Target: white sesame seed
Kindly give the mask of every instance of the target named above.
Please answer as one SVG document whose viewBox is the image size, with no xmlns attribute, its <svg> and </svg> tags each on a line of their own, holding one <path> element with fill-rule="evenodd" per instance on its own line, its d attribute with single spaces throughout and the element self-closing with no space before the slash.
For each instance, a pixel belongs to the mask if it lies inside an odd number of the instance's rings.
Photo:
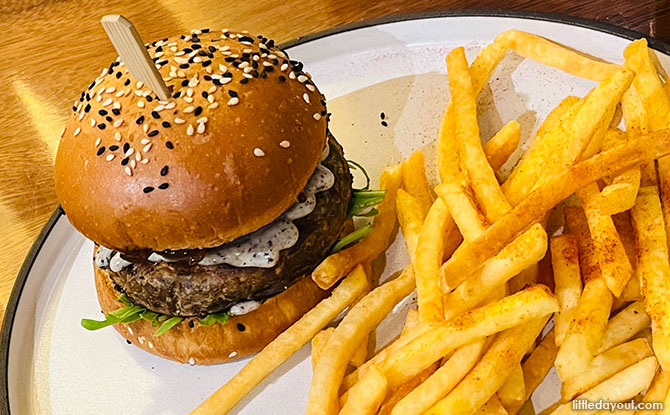
<svg viewBox="0 0 670 415">
<path fill-rule="evenodd" d="M 239 43 L 250 46 L 253 44 L 250 42 L 246 41 L 242 41 Z"/>
<path fill-rule="evenodd" d="M 112 161 L 115 157 L 115 155 L 113 154 L 109 154 L 106 156 L 106 160 L 108 161 Z"/>
<path fill-rule="evenodd" d="M 261 157 L 265 156 L 265 152 L 261 149 L 260 148 L 256 148 L 253 150 L 253 154 L 257 157 Z"/>
<path fill-rule="evenodd" d="M 211 104 L 206 108 L 210 109 L 214 109 L 218 107 L 219 105 L 219 103 L 217 102 L 215 102 Z"/>
<path fill-rule="evenodd" d="M 99 102 L 103 101 L 102 100 L 102 95 L 101 97 L 100 95 L 96 97 L 96 101 Z"/>
<path fill-rule="evenodd" d="M 140 161 L 142 158 L 142 153 L 141 155 L 139 151 L 135 153 L 135 159 L 136 161 Z"/>
<path fill-rule="evenodd" d="M 127 89 L 125 90 L 123 95 L 126 96 L 127 96 L 131 93 L 131 89 Z"/>
<path fill-rule="evenodd" d="M 195 359 L 192 357 L 189 358 L 189 363 L 191 366 L 195 365 Z"/>
<path fill-rule="evenodd" d="M 148 144 L 144 146 L 142 152 L 146 153 L 149 152 L 152 147 L 153 144 L 152 143 L 148 143 Z M 138 154 L 139 156 L 139 153 Z"/>
<path fill-rule="evenodd" d="M 202 117 L 200 118 L 195 122 L 200 123 L 206 123 L 208 122 L 208 118 L 206 117 Z"/>
<path fill-rule="evenodd" d="M 134 92 L 136 96 L 141 96 L 143 95 L 143 91 L 139 90 L 135 90 Z"/>
<path fill-rule="evenodd" d="M 178 117 L 174 119 L 174 123 L 177 124 L 181 124 L 185 123 L 185 120 L 182 119 Z"/>
<path fill-rule="evenodd" d="M 238 54 L 231 54 L 230 56 L 233 58 L 238 58 L 241 56 Z"/>
<path fill-rule="evenodd" d="M 286 140 L 284 140 L 279 143 L 279 144 L 282 148 L 286 148 L 290 147 L 290 142 Z"/>
<path fill-rule="evenodd" d="M 259 61 L 260 60 L 260 56 L 256 55 L 255 55 L 251 58 L 255 61 Z"/>
<path fill-rule="evenodd" d="M 140 100 L 141 101 L 137 101 L 137 106 L 141 108 L 144 108 L 144 101 Z"/>
<path fill-rule="evenodd" d="M 215 99 L 214 100 L 214 95 L 208 95 L 207 99 L 209 103 L 213 103 Z"/>
<path fill-rule="evenodd" d="M 206 126 L 206 124 L 204 123 L 199 123 L 197 129 L 197 133 L 201 134 L 205 132 Z"/>
<path fill-rule="evenodd" d="M 165 106 L 163 105 L 159 105 L 154 108 L 154 111 L 159 112 L 165 109 Z"/>
<path fill-rule="evenodd" d="M 318 121 L 319 119 L 320 121 L 321 115 L 318 113 L 314 113 L 313 116 L 314 119 Z"/>
<path fill-rule="evenodd" d="M 299 75 L 297 78 L 300 83 L 303 83 L 309 79 L 307 76 L 303 75 Z"/>
<path fill-rule="evenodd" d="M 100 88 L 99 89 L 97 93 L 97 95 L 101 95 L 104 92 L 105 88 L 104 86 Z"/>
<path fill-rule="evenodd" d="M 207 66 L 205 69 L 205 71 L 209 74 L 213 73 L 211 72 L 213 71 L 211 66 Z"/>
<path fill-rule="evenodd" d="M 137 165 L 136 160 L 130 160 L 130 167 L 134 169 L 134 167 L 135 169 Z"/>
<path fill-rule="evenodd" d="M 170 46 L 170 50 L 173 52 L 177 52 L 178 48 L 176 46 L 172 46 L 171 48 Z"/>
<path fill-rule="evenodd" d="M 237 105 L 239 102 L 239 98 L 237 97 L 232 97 L 227 103 L 227 105 L 232 106 Z"/>
<path fill-rule="evenodd" d="M 171 42 L 166 45 L 170 46 L 176 46 L 177 44 L 177 42 Z"/>
<path fill-rule="evenodd" d="M 222 76 L 218 74 L 214 74 L 210 77 L 212 77 L 212 79 L 221 79 L 222 77 Z"/>
<path fill-rule="evenodd" d="M 188 86 L 193 87 L 197 86 L 199 82 L 197 79 L 191 79 L 188 84 Z"/>
<path fill-rule="evenodd" d="M 294 72 L 290 72 L 289 75 L 289 79 L 295 79 L 296 77 L 296 76 Z"/>
<path fill-rule="evenodd" d="M 186 92 L 187 96 L 192 97 L 194 93 L 193 89 L 192 88 L 188 88 Z"/>
<path fill-rule="evenodd" d="M 114 121 L 113 126 L 118 128 L 118 127 L 122 125 L 124 121 L 123 119 L 118 119 Z"/>
<path fill-rule="evenodd" d="M 237 352 L 233 351 L 228 355 L 229 358 L 233 358 L 233 357 L 237 356 Z"/>
<path fill-rule="evenodd" d="M 309 95 L 306 93 L 304 93 L 303 96 L 302 95 L 304 101 L 309 104 L 310 102 Z"/>
<path fill-rule="evenodd" d="M 144 83 L 141 81 L 137 81 L 136 86 L 139 89 L 143 87 Z"/>
<path fill-rule="evenodd" d="M 229 45 L 226 45 L 219 47 L 219 50 L 222 51 L 226 51 L 230 50 L 230 46 Z"/>
<path fill-rule="evenodd" d="M 77 127 L 74 132 L 73 135 L 73 136 L 77 136 L 80 132 L 81 131 L 80 127 Z"/>
<path fill-rule="evenodd" d="M 188 103 L 192 103 L 193 102 L 193 98 L 192 97 L 188 97 L 186 95 L 183 99 L 184 101 Z"/>
<path fill-rule="evenodd" d="M 132 176 L 132 169 L 131 171 L 130 167 L 126 166 L 124 169 L 124 171 L 128 176 Z"/>
<path fill-rule="evenodd" d="M 124 91 L 123 90 L 119 90 L 115 95 L 115 97 L 120 97 L 124 95 Z"/>
<path fill-rule="evenodd" d="M 114 101 L 110 98 L 106 100 L 105 100 L 102 105 L 104 106 L 108 106 L 112 104 L 113 102 Z"/>
<path fill-rule="evenodd" d="M 140 143 L 144 145 L 149 143 L 151 141 L 147 138 L 143 138 L 139 141 L 142 142 Z"/>
<path fill-rule="evenodd" d="M 217 87 L 214 85 L 212 86 L 207 90 L 208 94 L 213 94 L 215 91 L 216 93 Z"/>
<path fill-rule="evenodd" d="M 250 79 L 253 78 L 253 75 L 252 75 L 248 73 L 243 73 L 242 75 L 246 78 Z"/>
<path fill-rule="evenodd" d="M 59 136 L 62 137 L 63 137 L 63 136 L 66 131 L 66 127 L 63 127 L 63 128 Z"/>
<path fill-rule="evenodd" d="M 259 48 L 263 49 L 267 49 L 266 45 L 264 43 L 260 42 L 259 43 Z"/>
<path fill-rule="evenodd" d="M 121 139 L 121 134 L 119 132 L 115 132 L 114 137 L 116 141 L 120 141 Z"/>
<path fill-rule="evenodd" d="M 273 65 L 272 63 L 268 61 L 265 61 L 261 64 L 264 64 L 262 65 L 268 67 Z"/>
<path fill-rule="evenodd" d="M 93 118 L 91 118 L 90 122 L 90 126 L 93 127 L 96 125 L 96 120 Z"/>
<path fill-rule="evenodd" d="M 184 55 L 185 53 L 184 51 L 180 51 L 175 53 L 175 57 L 178 57 Z"/>
<path fill-rule="evenodd" d="M 193 62 L 195 63 L 199 63 L 202 62 L 202 58 L 198 57 L 200 56 L 196 56 L 193 58 Z"/>
<path fill-rule="evenodd" d="M 129 148 L 125 153 L 124 155 L 125 157 L 129 157 L 134 153 L 134 149 L 133 148 Z"/>
<path fill-rule="evenodd" d="M 168 103 L 165 107 L 165 109 L 173 109 L 176 105 L 176 103 L 175 102 L 172 102 Z"/>
<path fill-rule="evenodd" d="M 106 88 L 104 92 L 107 93 L 111 93 L 115 92 L 116 88 L 113 86 Z"/>
<path fill-rule="evenodd" d="M 268 54 L 268 56 L 266 56 L 270 59 L 274 59 L 278 57 L 274 54 Z"/>
<path fill-rule="evenodd" d="M 122 108 L 121 107 L 121 104 L 118 102 L 114 102 L 113 107 L 113 108 L 118 109 Z"/>
<path fill-rule="evenodd" d="M 187 135 L 192 136 L 194 133 L 194 129 L 192 125 L 190 123 L 188 127 L 187 128 L 187 132 L 186 130 Z"/>
<path fill-rule="evenodd" d="M 97 137 L 95 143 L 95 147 L 98 147 L 99 146 L 101 142 L 101 138 L 99 137 Z"/>
<path fill-rule="evenodd" d="M 164 100 L 160 100 L 157 102 L 161 105 L 165 105 L 164 106 L 170 103 L 170 101 Z"/>
<path fill-rule="evenodd" d="M 186 76 L 184 71 L 180 70 L 179 69 L 177 73 L 179 78 L 185 78 Z"/>
<path fill-rule="evenodd" d="M 224 51 L 221 53 L 225 56 L 229 56 L 232 55 L 232 52 L 228 51 Z"/>
<path fill-rule="evenodd" d="M 106 75 L 108 71 L 108 69 L 106 68 L 102 68 L 101 75 L 100 73 L 99 77 L 102 77 Z"/>
<path fill-rule="evenodd" d="M 224 78 L 220 79 L 220 83 L 223 85 L 224 85 L 232 81 L 232 78 L 230 77 L 226 78 Z"/>
<path fill-rule="evenodd" d="M 153 349 L 154 347 L 153 343 L 150 341 L 147 342 L 147 343 L 150 349 Z"/>
<path fill-rule="evenodd" d="M 242 52 L 247 53 L 252 53 L 252 49 L 248 48 L 246 48 L 242 50 L 244 51 Z"/>
<path fill-rule="evenodd" d="M 140 336 L 139 335 L 138 340 L 140 344 L 144 344 L 145 340 L 145 337 L 144 336 Z"/>
<path fill-rule="evenodd" d="M 225 72 L 227 71 L 227 67 L 225 65 L 221 64 L 220 63 L 218 67 L 221 72 Z"/>
<path fill-rule="evenodd" d="M 148 96 L 153 92 L 149 90 L 146 91 L 143 91 L 142 96 L 146 97 L 147 96 Z"/>
<path fill-rule="evenodd" d="M 183 109 L 184 114 L 185 113 L 191 113 L 196 109 L 192 106 L 189 106 Z"/>
<path fill-rule="evenodd" d="M 238 67 L 239 68 L 245 68 L 249 66 L 249 62 L 245 61 L 241 63 L 240 63 Z"/>
<path fill-rule="evenodd" d="M 252 67 L 248 66 L 243 69 L 244 73 L 249 73 L 253 71 L 255 69 Z"/>
<path fill-rule="evenodd" d="M 158 58 L 163 56 L 164 53 L 162 52 L 156 52 L 154 56 L 154 57 Z"/>
<path fill-rule="evenodd" d="M 149 125 L 148 124 L 144 124 L 143 127 L 144 134 L 145 133 L 147 133 L 149 128 Z"/>
<path fill-rule="evenodd" d="M 313 92 L 315 91 L 315 87 L 311 84 L 305 84 L 305 86 L 309 91 Z"/>
</svg>

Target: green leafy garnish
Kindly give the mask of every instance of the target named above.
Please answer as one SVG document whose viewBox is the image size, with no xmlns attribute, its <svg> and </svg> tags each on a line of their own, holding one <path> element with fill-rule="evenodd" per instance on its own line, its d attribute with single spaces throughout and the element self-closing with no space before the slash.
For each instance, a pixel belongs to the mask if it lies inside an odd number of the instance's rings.
<svg viewBox="0 0 670 415">
<path fill-rule="evenodd" d="M 163 334 L 170 329 L 175 326 L 183 320 L 183 318 L 181 317 L 171 317 L 163 322 L 163 323 L 159 328 L 154 334 L 154 337 L 157 337 Z"/>
<path fill-rule="evenodd" d="M 351 200 L 350 198 L 348 213 L 348 217 L 359 216 L 373 216 L 377 213 L 375 209 L 374 214 L 370 214 L 375 206 L 382 202 L 385 198 L 387 191 L 385 190 L 353 190 Z"/>
<path fill-rule="evenodd" d="M 129 304 L 106 315 L 104 320 L 101 321 L 89 319 L 81 319 L 81 325 L 88 330 L 96 330 L 118 323 L 131 323 L 141 318 L 140 315 L 145 310 L 141 307 Z"/>
<path fill-rule="evenodd" d="M 358 163 L 352 160 L 347 160 L 348 165 L 350 169 L 355 170 L 360 170 L 364 175 L 366 179 L 366 186 L 361 189 L 353 189 L 356 190 L 365 190 L 369 189 L 370 181 L 369 175 L 368 174 L 366 170 Z"/>
<path fill-rule="evenodd" d="M 200 320 L 199 324 L 203 326 L 207 326 L 217 322 L 220 324 L 224 324 L 229 320 L 230 316 L 231 316 L 229 312 L 221 312 L 223 313 L 211 314 L 209 315 L 203 319 Z"/>
<path fill-rule="evenodd" d="M 342 238 L 336 243 L 331 252 L 331 253 L 335 253 L 352 244 L 368 236 L 374 227 L 369 224 L 355 230 Z"/>
</svg>

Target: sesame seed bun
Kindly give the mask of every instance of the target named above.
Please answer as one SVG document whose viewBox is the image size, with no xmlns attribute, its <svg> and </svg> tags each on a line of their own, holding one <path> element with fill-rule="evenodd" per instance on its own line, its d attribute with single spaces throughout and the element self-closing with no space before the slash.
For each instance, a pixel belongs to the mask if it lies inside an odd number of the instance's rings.
<svg viewBox="0 0 670 415">
<path fill-rule="evenodd" d="M 258 309 L 246 314 L 232 317 L 224 324 L 215 323 L 201 327 L 199 318 L 187 318 L 158 337 L 153 335 L 157 329 L 148 321 L 140 320 L 127 324 L 119 324 L 113 325 L 120 334 L 134 345 L 152 354 L 178 362 L 202 365 L 217 364 L 245 357 L 260 350 L 327 296 L 328 292 L 317 287 L 310 277 L 306 276 L 300 279 L 286 290 L 262 303 Z M 118 299 L 122 293 L 116 291 L 107 270 L 94 266 L 96 288 L 101 309 L 105 314 L 122 307 Z"/>
<path fill-rule="evenodd" d="M 291 60 L 268 39 L 242 33 L 195 31 L 191 35 L 155 42 L 147 47 L 173 96 L 167 101 L 159 101 L 155 94 L 129 74 L 127 68 L 117 60 L 83 92 L 63 133 L 55 164 L 56 192 L 71 223 L 86 236 L 103 246 L 121 251 L 207 248 L 217 246 L 249 233 L 271 222 L 292 205 L 314 171 L 326 142 L 327 115 L 323 98 L 299 63 Z"/>
</svg>

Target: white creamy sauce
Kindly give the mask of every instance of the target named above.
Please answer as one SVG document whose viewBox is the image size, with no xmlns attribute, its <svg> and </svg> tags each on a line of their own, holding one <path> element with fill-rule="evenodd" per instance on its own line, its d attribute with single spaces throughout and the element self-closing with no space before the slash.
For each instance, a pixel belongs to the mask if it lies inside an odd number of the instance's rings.
<svg viewBox="0 0 670 415">
<path fill-rule="evenodd" d="M 316 205 L 315 194 L 330 189 L 334 184 L 334 175 L 328 168 L 319 163 L 303 191 L 304 201 L 295 203 L 275 221 L 268 225 L 233 242 L 224 245 L 207 253 L 198 264 L 204 266 L 226 264 L 237 267 L 252 267 L 271 268 L 277 264 L 280 251 L 291 247 L 298 241 L 299 233 L 293 221 L 308 215 L 313 211 Z M 111 271 L 118 272 L 132 263 L 124 260 L 118 252 L 99 246 L 95 259 L 96 265 L 101 268 L 109 267 Z M 171 262 L 157 252 L 153 252 L 147 259 L 153 262 Z M 330 146 L 326 144 L 321 157 L 321 162 L 329 156 Z"/>
<path fill-rule="evenodd" d="M 260 307 L 261 303 L 257 301 L 249 300 L 251 301 L 246 301 L 236 304 L 231 307 L 229 311 L 231 315 L 243 315 L 252 312 Z"/>
</svg>

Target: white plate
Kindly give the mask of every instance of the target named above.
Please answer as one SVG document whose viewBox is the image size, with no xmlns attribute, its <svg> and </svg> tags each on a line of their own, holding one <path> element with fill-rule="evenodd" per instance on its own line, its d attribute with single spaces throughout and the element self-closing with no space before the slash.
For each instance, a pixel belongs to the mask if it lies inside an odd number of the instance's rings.
<svg viewBox="0 0 670 415">
<path fill-rule="evenodd" d="M 85 331 L 79 324 L 81 317 L 99 317 L 91 261 L 93 244 L 75 231 L 61 213 L 57 211 L 32 250 L 17 281 L 3 325 L 0 412 L 71 414 L 180 414 L 188 412 L 236 373 L 245 362 L 206 367 L 192 367 L 157 358 L 129 345 L 111 328 L 94 332 Z M 425 149 L 430 170 L 434 172 L 434 142 L 449 95 L 444 64 L 445 54 L 454 47 L 464 45 L 470 60 L 500 32 L 512 28 L 529 31 L 614 62 L 622 62 L 622 50 L 634 34 L 611 26 L 533 14 L 495 13 L 491 15 L 431 15 L 412 20 L 370 24 L 355 28 L 346 28 L 292 42 L 288 49 L 292 58 L 301 60 L 329 100 L 329 109 L 333 114 L 330 128 L 344 146 L 346 155 L 367 167 L 372 176 L 377 176 L 383 166 L 396 162 L 418 148 Z M 502 61 L 480 97 L 482 138 L 487 139 L 503 124 L 515 118 L 522 124 L 522 139 L 527 140 L 547 113 L 569 94 L 583 96 L 595 83 L 582 80 L 510 54 Z M 311 378 L 308 346 L 304 347 L 237 407 L 236 414 L 302 414 Z M 410 298 L 378 329 L 378 339 L 382 342 L 395 335 Z M 541 410 L 559 396 L 553 377 L 533 396 L 536 409 Z M 385 276 L 401 268 L 407 257 L 398 240 L 387 254 Z M 667 54 L 658 54 L 667 68 L 669 46 L 654 40 L 652 44 Z M 388 128 L 381 125 L 380 112 L 385 112 Z"/>
</svg>

